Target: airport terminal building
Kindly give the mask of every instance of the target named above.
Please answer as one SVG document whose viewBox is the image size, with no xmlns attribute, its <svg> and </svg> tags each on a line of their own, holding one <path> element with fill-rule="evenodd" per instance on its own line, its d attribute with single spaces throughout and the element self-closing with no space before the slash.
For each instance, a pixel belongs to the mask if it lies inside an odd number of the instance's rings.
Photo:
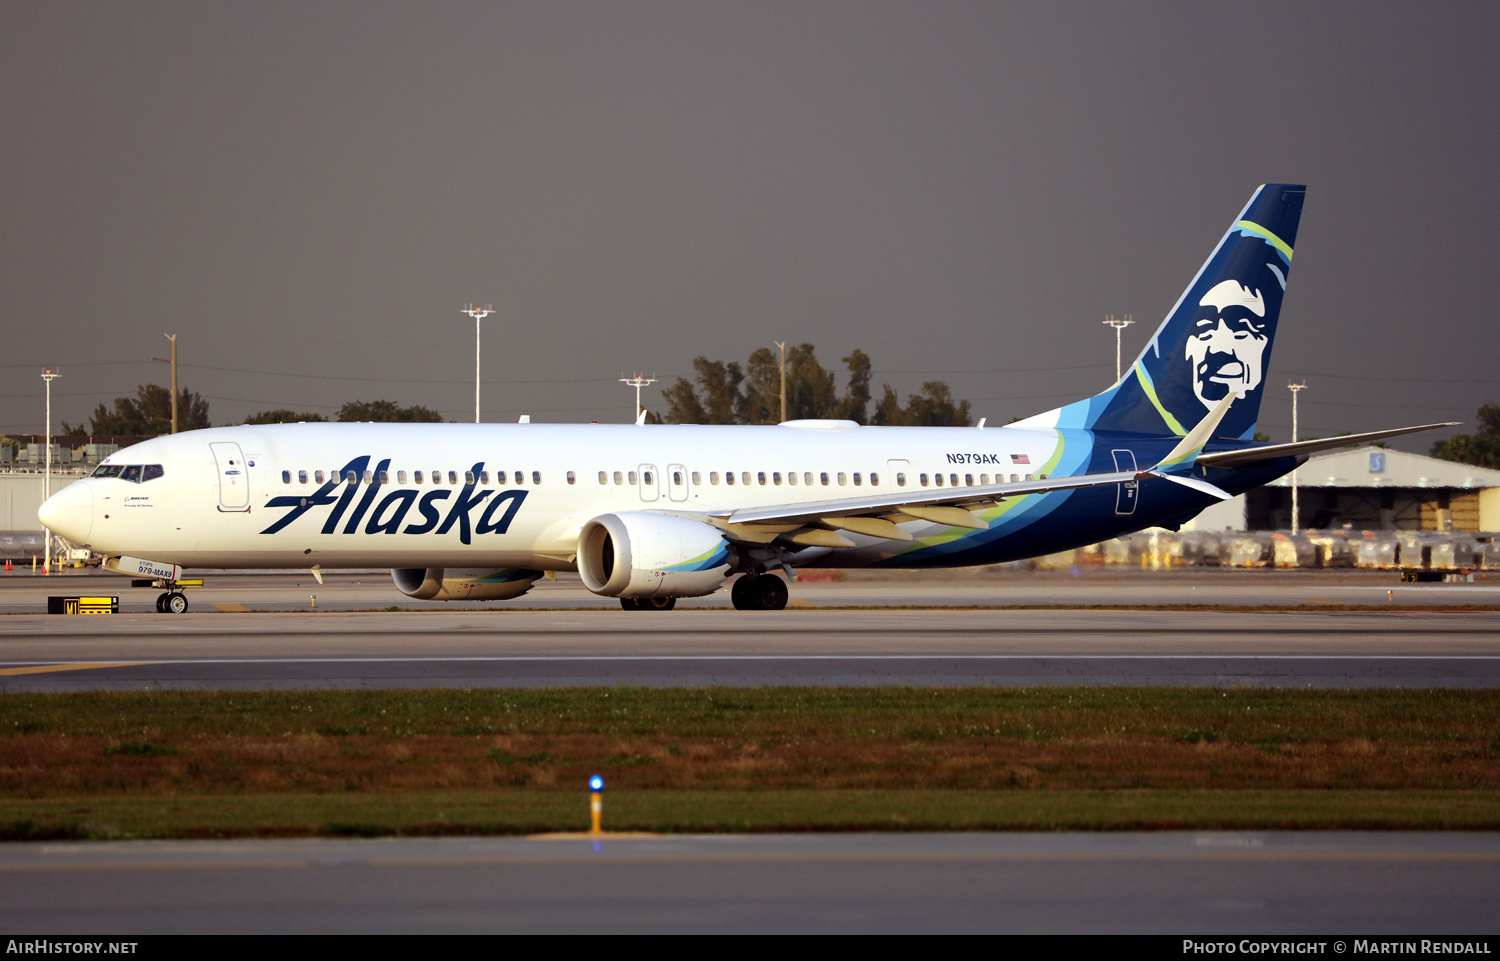
<svg viewBox="0 0 1500 961">
<path fill-rule="evenodd" d="M 1312 457 L 1297 472 L 1300 529 L 1391 531 L 1500 531 L 1500 471 L 1378 447 L 1364 447 Z M 1290 475 L 1205 511 L 1183 529 L 1206 531 L 1232 530 L 1241 531 L 1287 530 L 1291 527 L 1292 479 Z"/>
</svg>

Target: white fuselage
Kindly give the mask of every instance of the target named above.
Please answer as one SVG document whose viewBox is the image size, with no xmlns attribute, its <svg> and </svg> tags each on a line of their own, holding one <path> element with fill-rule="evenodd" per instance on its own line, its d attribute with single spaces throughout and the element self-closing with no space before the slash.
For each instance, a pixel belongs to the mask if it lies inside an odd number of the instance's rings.
<svg viewBox="0 0 1500 961">
<path fill-rule="evenodd" d="M 996 483 L 1059 469 L 1065 433 L 1050 429 L 837 427 L 826 422 L 808 426 L 684 426 L 493 424 L 306 424 L 217 428 L 155 438 L 111 455 L 107 465 L 161 465 L 160 476 L 138 483 L 116 477 L 95 477 L 71 486 L 70 500 L 52 506 L 48 526 L 102 555 L 127 555 L 191 567 L 262 568 L 354 566 L 571 569 L 581 527 L 604 513 L 639 510 L 702 516 L 707 511 L 837 500 L 867 494 Z M 856 549 L 799 551 L 798 562 L 855 567 L 892 557 L 911 543 L 856 536 Z M 903 526 L 918 538 L 945 527 L 914 521 Z M 354 484 L 332 480 L 352 469 L 359 475 Z"/>
</svg>

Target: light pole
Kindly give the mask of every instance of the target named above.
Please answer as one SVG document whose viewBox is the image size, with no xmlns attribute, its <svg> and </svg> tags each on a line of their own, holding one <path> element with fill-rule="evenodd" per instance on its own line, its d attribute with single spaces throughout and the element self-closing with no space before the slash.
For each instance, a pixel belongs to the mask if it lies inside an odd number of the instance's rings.
<svg viewBox="0 0 1500 961">
<path fill-rule="evenodd" d="M 1121 363 L 1121 332 L 1125 326 L 1133 325 L 1133 316 L 1116 317 L 1108 314 L 1103 323 L 1114 328 L 1116 333 L 1116 382 L 1118 383 L 1122 376 Z"/>
<path fill-rule="evenodd" d="M 619 381 L 635 388 L 636 397 L 635 404 L 635 421 L 639 423 L 642 410 L 640 396 L 641 388 L 655 382 L 656 377 L 646 378 L 639 374 L 631 378 L 620 378 Z"/>
<path fill-rule="evenodd" d="M 1291 474 L 1292 505 L 1291 510 L 1291 533 L 1295 535 L 1299 532 L 1299 516 L 1298 473 L 1295 467 Z M 1287 387 L 1292 393 L 1292 442 L 1296 443 L 1298 439 L 1298 395 L 1300 391 L 1306 388 L 1307 384 L 1291 382 Z"/>
<path fill-rule="evenodd" d="M 52 450 L 50 430 L 50 387 L 52 381 L 61 375 L 54 368 L 45 368 L 41 376 L 45 382 L 46 404 L 46 422 L 44 440 L 46 448 L 44 480 L 44 502 L 50 495 L 50 473 L 52 461 Z M 44 555 L 43 574 L 50 573 L 50 562 L 52 554 L 52 535 L 50 528 L 46 528 L 44 536 Z"/>
<path fill-rule="evenodd" d="M 176 334 L 163 334 L 171 343 L 172 348 L 171 353 L 171 433 L 175 434 L 179 428 L 178 403 L 177 352 Z"/>
<path fill-rule="evenodd" d="M 480 341 L 481 321 L 484 317 L 493 312 L 492 306 L 488 304 L 481 308 L 477 308 L 472 304 L 468 304 L 461 312 L 473 317 L 476 325 L 476 372 L 475 395 L 475 424 L 480 423 L 480 391 L 481 379 L 480 356 Z"/>
<path fill-rule="evenodd" d="M 787 418 L 786 369 L 785 348 L 785 342 L 774 342 L 780 350 L 780 362 L 779 366 L 780 378 L 780 422 L 785 422 Z"/>
</svg>

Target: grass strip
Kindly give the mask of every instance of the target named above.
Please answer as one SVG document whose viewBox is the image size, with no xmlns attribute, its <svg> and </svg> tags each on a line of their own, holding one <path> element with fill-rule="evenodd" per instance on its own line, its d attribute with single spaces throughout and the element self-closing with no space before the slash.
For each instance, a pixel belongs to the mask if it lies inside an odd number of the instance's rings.
<svg viewBox="0 0 1500 961">
<path fill-rule="evenodd" d="M 889 688 L 428 690 L 10 694 L 0 698 L 0 837 L 188 837 L 349 834 L 481 834 L 571 830 L 586 822 L 583 783 L 596 772 L 610 784 L 607 822 L 612 829 L 654 831 L 1084 829 L 1167 828 L 1500 828 L 1500 691 L 1121 688 Z"/>
<path fill-rule="evenodd" d="M 786 791 L 656 791 L 611 793 L 605 800 L 605 830 L 685 833 L 876 831 L 1079 830 L 1438 829 L 1493 830 L 1500 826 L 1500 794 L 1481 791 L 1053 791 L 792 790 Z M 339 795 L 269 794 L 227 797 L 73 798 L 0 801 L 0 840 L 510 835 L 587 830 L 589 815 L 584 791 L 507 790 Z"/>
</svg>

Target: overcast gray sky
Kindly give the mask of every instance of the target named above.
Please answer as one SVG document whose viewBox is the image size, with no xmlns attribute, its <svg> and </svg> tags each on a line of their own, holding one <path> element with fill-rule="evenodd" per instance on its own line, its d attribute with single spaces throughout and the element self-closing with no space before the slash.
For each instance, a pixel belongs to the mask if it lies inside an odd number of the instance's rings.
<svg viewBox="0 0 1500 961">
<path fill-rule="evenodd" d="M 1497 3 L 1326 4 L 815 2 L 568 3 L 78 2 L 10 0 L 0 6 L 0 321 L 5 326 L 0 431 L 41 430 L 41 365 L 61 364 L 53 418 L 74 420 L 143 382 L 167 383 L 164 331 L 179 333 L 183 383 L 208 397 L 216 425 L 280 405 L 332 414 L 344 400 L 387 398 L 473 418 L 473 322 L 458 311 L 470 299 L 495 304 L 484 328 L 485 419 L 626 421 L 634 398 L 615 378 L 640 370 L 669 382 L 699 354 L 735 360 L 775 340 L 815 343 L 826 366 L 858 346 L 903 395 L 936 376 L 996 424 L 1093 393 L 1113 381 L 1113 339 L 1103 315 L 1133 313 L 1126 352 L 1136 353 L 1255 187 L 1266 181 L 1306 181 L 1310 189 L 1269 379 L 1306 378 L 1301 414 L 1304 436 L 1471 417 L 1480 402 L 1500 398 L 1497 352 Z M 1277 440 L 1289 437 L 1290 395 L 1269 391 L 1261 423 Z"/>
</svg>

